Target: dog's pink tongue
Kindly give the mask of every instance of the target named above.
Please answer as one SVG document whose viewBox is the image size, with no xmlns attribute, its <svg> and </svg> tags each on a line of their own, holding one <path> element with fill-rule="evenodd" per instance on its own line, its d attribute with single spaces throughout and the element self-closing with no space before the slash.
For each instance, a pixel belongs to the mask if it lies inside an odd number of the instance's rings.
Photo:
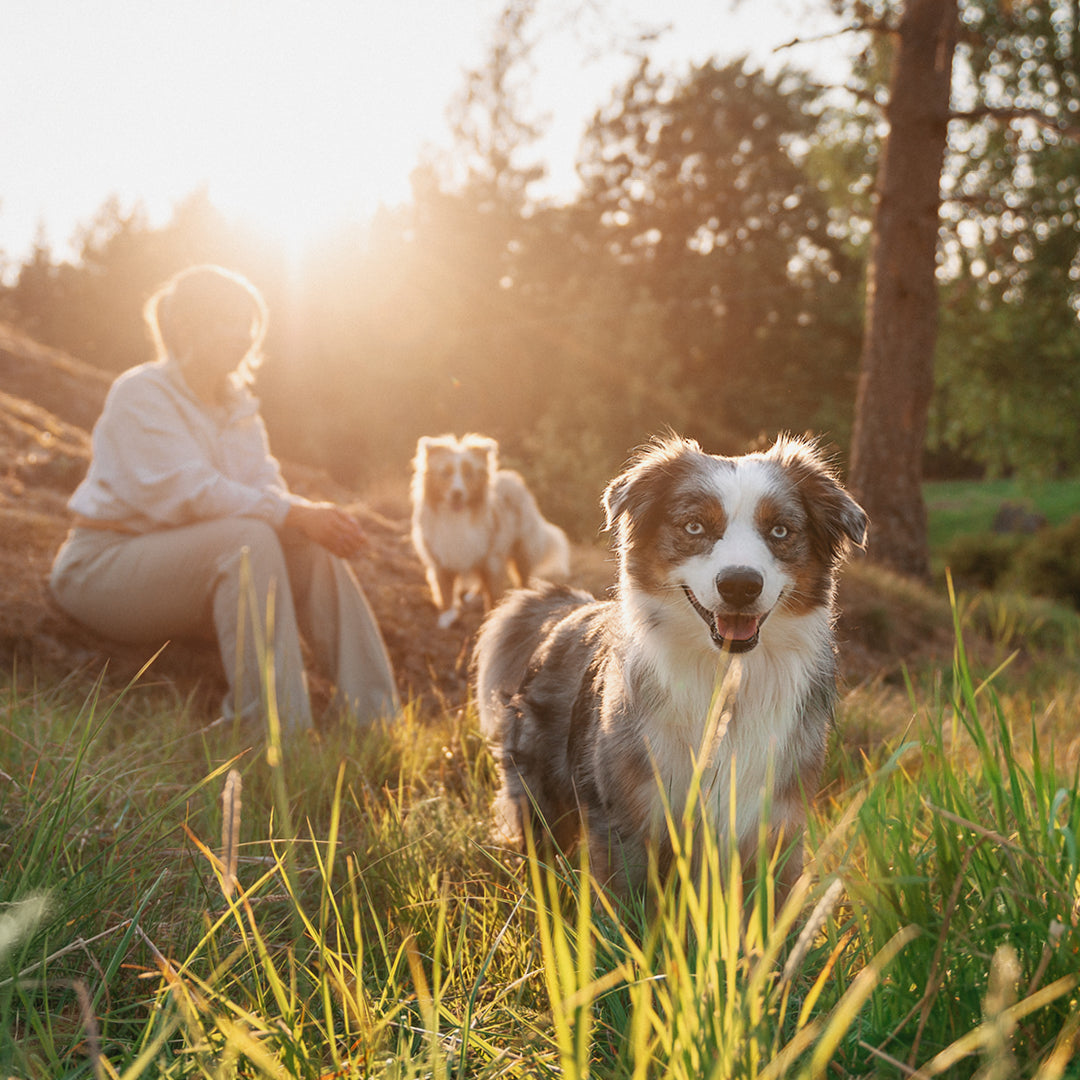
<svg viewBox="0 0 1080 1080">
<path fill-rule="evenodd" d="M 759 620 L 756 616 L 744 615 L 729 615 L 717 614 L 715 620 L 717 632 L 724 640 L 733 641 L 744 641 L 752 639 L 758 631 Z"/>
</svg>

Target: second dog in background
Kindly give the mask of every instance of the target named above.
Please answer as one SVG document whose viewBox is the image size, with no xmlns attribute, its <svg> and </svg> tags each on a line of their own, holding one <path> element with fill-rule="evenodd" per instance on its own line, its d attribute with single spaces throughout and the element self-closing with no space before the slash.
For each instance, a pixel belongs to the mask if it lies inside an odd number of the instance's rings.
<svg viewBox="0 0 1080 1080">
<path fill-rule="evenodd" d="M 439 626 L 446 629 L 459 619 L 466 590 L 478 589 L 487 612 L 509 584 L 526 585 L 537 576 L 564 579 L 569 573 L 569 543 L 563 530 L 545 519 L 519 473 L 498 467 L 498 442 L 493 438 L 472 434 L 459 439 L 452 435 L 419 438 L 413 465 L 412 490 L 412 541 L 425 566 L 432 597 L 440 611 Z"/>
</svg>

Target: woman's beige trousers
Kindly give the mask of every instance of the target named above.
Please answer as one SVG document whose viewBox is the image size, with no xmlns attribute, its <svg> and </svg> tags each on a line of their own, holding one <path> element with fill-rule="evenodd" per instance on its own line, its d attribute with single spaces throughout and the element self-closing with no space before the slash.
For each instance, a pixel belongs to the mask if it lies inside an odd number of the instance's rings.
<svg viewBox="0 0 1080 1080">
<path fill-rule="evenodd" d="M 391 718 L 399 706 L 391 666 L 373 614 L 349 564 L 290 530 L 279 532 L 257 518 L 226 518 L 140 535 L 85 528 L 73 528 L 55 559 L 50 581 L 55 598 L 68 613 L 95 632 L 120 641 L 158 646 L 170 639 L 216 636 L 229 687 L 225 714 L 244 717 L 263 716 L 271 687 L 283 731 L 292 732 L 313 726 L 301 649 L 303 635 L 318 666 L 336 687 L 337 703 L 348 716 L 362 723 Z"/>
</svg>

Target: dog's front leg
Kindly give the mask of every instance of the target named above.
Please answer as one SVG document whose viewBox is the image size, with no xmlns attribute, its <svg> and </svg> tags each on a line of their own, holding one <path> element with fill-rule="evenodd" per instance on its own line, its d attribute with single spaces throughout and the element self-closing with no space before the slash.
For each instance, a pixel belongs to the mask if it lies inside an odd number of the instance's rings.
<svg viewBox="0 0 1080 1080">
<path fill-rule="evenodd" d="M 460 613 L 456 592 L 456 574 L 441 566 L 429 567 L 427 578 L 435 606 L 439 611 L 438 624 L 441 629 L 447 629 L 457 621 Z"/>
<path fill-rule="evenodd" d="M 500 596 L 502 591 L 497 585 L 490 567 L 484 567 L 479 570 L 477 577 L 484 612 L 487 613 L 491 611 L 495 604 L 496 599 Z"/>
<path fill-rule="evenodd" d="M 596 831 L 589 829 L 588 834 L 589 860 L 590 872 L 598 884 L 614 897 L 625 900 L 641 890 L 649 876 L 649 851 L 638 836 L 624 837 L 614 830 L 602 829 Z"/>
</svg>

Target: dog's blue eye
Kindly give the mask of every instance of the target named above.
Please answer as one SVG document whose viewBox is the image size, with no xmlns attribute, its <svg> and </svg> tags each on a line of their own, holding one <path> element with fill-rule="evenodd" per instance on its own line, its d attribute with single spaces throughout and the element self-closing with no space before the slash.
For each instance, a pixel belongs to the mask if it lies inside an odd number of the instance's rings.
<svg viewBox="0 0 1080 1080">
<path fill-rule="evenodd" d="M 778 524 L 773 526 L 770 531 L 770 535 L 773 539 L 780 540 L 784 539 L 789 535 L 789 531 L 788 527 L 782 524 Z"/>
<path fill-rule="evenodd" d="M 693 536 L 698 536 L 703 535 L 705 531 L 705 527 L 703 523 L 697 520 L 693 520 L 688 522 L 684 525 L 684 529 L 687 534 Z"/>
</svg>

